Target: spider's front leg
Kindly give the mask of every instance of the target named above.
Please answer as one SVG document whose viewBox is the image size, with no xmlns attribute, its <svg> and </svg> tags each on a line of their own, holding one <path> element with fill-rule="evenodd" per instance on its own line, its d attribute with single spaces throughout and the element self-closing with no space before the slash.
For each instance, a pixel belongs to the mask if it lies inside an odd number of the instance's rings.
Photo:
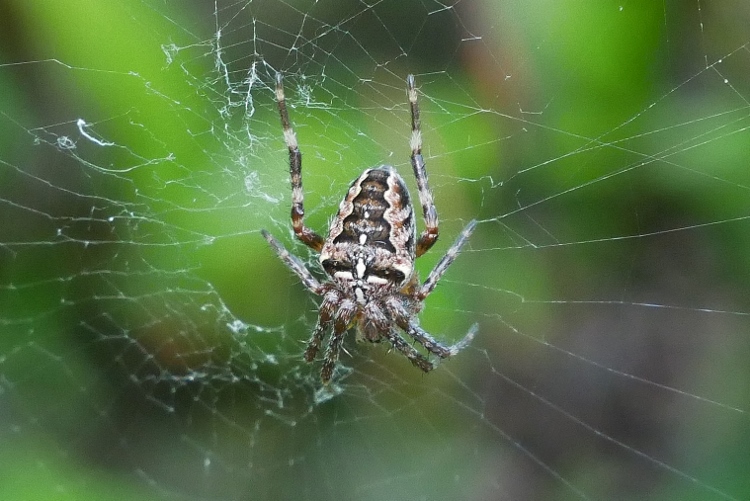
<svg viewBox="0 0 750 501">
<path fill-rule="evenodd" d="M 340 293 L 328 283 L 321 284 L 309 271 L 298 257 L 288 252 L 281 243 L 265 230 L 261 230 L 262 234 L 279 257 L 301 280 L 306 287 L 312 292 L 323 297 L 323 301 L 316 326 L 305 350 L 304 357 L 307 362 L 313 362 L 319 350 L 326 331 L 334 324 L 334 331 L 327 351 L 321 376 L 325 384 L 330 380 L 344 334 L 356 311 L 356 306 L 353 301 L 344 299 Z"/>
<path fill-rule="evenodd" d="M 443 359 L 454 356 L 470 344 L 478 331 L 478 323 L 473 324 L 465 336 L 458 342 L 450 346 L 446 346 L 436 340 L 428 333 L 412 322 L 399 322 L 399 326 L 408 334 L 427 349 L 429 352 L 434 354 Z"/>
<path fill-rule="evenodd" d="M 321 379 L 324 384 L 328 384 L 332 376 L 339 354 L 340 348 L 343 342 L 345 335 L 351 324 L 356 314 L 357 308 L 356 303 L 350 299 L 342 297 L 338 303 L 334 305 L 336 309 L 333 322 L 334 328 L 325 355 L 321 372 Z"/>
<path fill-rule="evenodd" d="M 289 153 L 290 172 L 292 191 L 292 201 L 291 218 L 294 231 L 298 239 L 313 249 L 319 252 L 323 247 L 324 239 L 313 230 L 304 224 L 304 213 L 302 179 L 301 169 L 302 165 L 302 159 L 295 132 L 291 126 L 287 111 L 283 86 L 283 79 L 281 73 L 276 73 L 276 97 L 285 140 Z"/>
<path fill-rule="evenodd" d="M 392 296 L 386 300 L 385 305 L 395 324 L 425 348 L 429 352 L 443 359 L 456 355 L 470 343 L 475 336 L 478 330 L 478 324 L 474 324 L 463 338 L 458 342 L 450 346 L 446 346 L 438 341 L 416 324 L 405 303 L 403 298 Z"/>
<path fill-rule="evenodd" d="M 384 337 L 386 337 L 394 348 L 395 348 L 408 358 L 413 365 L 426 373 L 434 369 L 434 365 L 426 358 L 421 354 L 412 346 L 405 341 L 398 333 L 393 330 L 388 330 L 383 333 Z"/>
<path fill-rule="evenodd" d="M 371 328 L 377 331 L 378 335 L 386 338 L 394 348 L 407 357 L 412 364 L 426 373 L 433 369 L 434 365 L 401 337 L 395 330 L 392 325 L 391 319 L 387 316 L 382 308 L 376 303 L 369 303 L 365 313 L 371 323 Z"/>
<path fill-rule="evenodd" d="M 304 357 L 308 363 L 314 360 L 319 350 L 326 331 L 329 329 L 333 319 L 336 306 L 341 300 L 340 293 L 334 289 L 330 289 L 325 293 L 323 302 L 320 307 L 318 320 L 316 326 L 305 350 Z"/>
</svg>

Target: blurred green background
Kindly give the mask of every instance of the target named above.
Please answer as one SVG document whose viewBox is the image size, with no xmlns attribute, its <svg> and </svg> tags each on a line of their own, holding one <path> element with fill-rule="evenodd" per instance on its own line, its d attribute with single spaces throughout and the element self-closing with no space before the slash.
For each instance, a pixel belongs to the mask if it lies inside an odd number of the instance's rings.
<svg viewBox="0 0 750 501">
<path fill-rule="evenodd" d="M 349 2 L 111 2 L 0 1 L 0 342 L 0 499 L 750 499 L 747 405 L 750 379 L 749 228 L 750 202 L 750 10 L 744 1 L 674 2 L 471 1 L 450 5 L 417 1 Z M 305 365 L 300 356 L 315 320 L 315 301 L 270 251 L 258 232 L 265 227 L 314 269 L 315 256 L 291 237 L 286 153 L 273 97 L 273 74 L 283 70 L 291 114 L 304 156 L 307 223 L 323 233 L 349 182 L 365 168 L 387 161 L 408 177 L 409 128 L 404 76 L 418 75 L 427 165 L 441 218 L 441 241 L 418 265 L 424 278 L 469 218 L 481 221 L 471 241 L 425 306 L 421 325 L 441 339 L 456 340 L 476 321 L 481 331 L 470 348 L 425 377 L 384 347 L 347 343 L 335 384 L 320 390 L 317 364 Z"/>
</svg>

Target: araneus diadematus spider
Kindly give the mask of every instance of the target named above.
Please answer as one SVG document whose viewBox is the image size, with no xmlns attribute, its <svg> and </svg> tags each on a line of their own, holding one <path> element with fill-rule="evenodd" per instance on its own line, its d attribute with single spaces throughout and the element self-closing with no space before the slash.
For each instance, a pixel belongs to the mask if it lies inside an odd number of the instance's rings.
<svg viewBox="0 0 750 501">
<path fill-rule="evenodd" d="M 300 150 L 288 117 L 281 74 L 276 74 L 276 97 L 289 156 L 292 191 L 292 226 L 298 239 L 319 253 L 319 261 L 331 280 L 321 283 L 312 275 L 299 258 L 289 253 L 274 237 L 262 229 L 263 235 L 280 258 L 301 280 L 308 289 L 323 298 L 317 323 L 304 355 L 306 361 L 311 362 L 315 359 L 327 329 L 334 327 L 325 355 L 321 375 L 324 384 L 330 381 L 345 334 L 355 324 L 360 337 L 374 343 L 385 338 L 414 365 L 426 373 L 435 366 L 402 337 L 395 329 L 400 328 L 429 352 L 443 359 L 455 355 L 470 343 L 477 331 L 477 324 L 473 325 L 463 339 L 451 346 L 443 345 L 417 325 L 416 316 L 422 308 L 422 302 L 431 293 L 474 229 L 477 222 L 472 220 L 421 285 L 414 267 L 415 259 L 429 250 L 438 238 L 438 216 L 429 187 L 421 147 L 420 117 L 414 75 L 407 76 L 407 92 L 411 110 L 411 162 L 417 182 L 426 228 L 417 240 L 414 212 L 405 183 L 392 166 L 386 165 L 366 170 L 351 184 L 325 239 L 303 224 L 304 216 Z"/>
</svg>

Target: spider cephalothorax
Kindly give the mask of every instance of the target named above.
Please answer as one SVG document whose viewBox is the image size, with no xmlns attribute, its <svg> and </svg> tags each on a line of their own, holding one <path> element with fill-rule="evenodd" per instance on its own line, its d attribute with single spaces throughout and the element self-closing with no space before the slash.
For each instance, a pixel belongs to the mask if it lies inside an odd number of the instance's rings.
<svg viewBox="0 0 750 501">
<path fill-rule="evenodd" d="M 298 238 L 320 254 L 319 261 L 332 281 L 320 283 L 296 256 L 292 255 L 272 236 L 263 229 L 263 235 L 281 259 L 297 274 L 308 289 L 323 298 L 317 324 L 305 352 L 305 358 L 309 363 L 315 359 L 326 331 L 332 327 L 333 331 L 325 354 L 321 377 L 324 383 L 330 381 L 346 331 L 355 324 L 360 337 L 372 342 L 378 342 L 385 338 L 415 365 L 427 373 L 435 366 L 402 337 L 395 328 L 401 329 L 431 353 L 445 359 L 456 354 L 471 341 L 477 330 L 476 323 L 461 341 L 451 346 L 444 346 L 417 325 L 416 316 L 421 309 L 423 300 L 430 294 L 475 227 L 475 221 L 471 221 L 421 285 L 414 270 L 415 259 L 430 249 L 438 238 L 438 217 L 429 188 L 421 148 L 420 118 L 414 76 L 407 76 L 407 89 L 412 118 L 411 161 L 418 187 L 426 228 L 417 239 L 414 213 L 405 183 L 393 167 L 386 165 L 364 171 L 351 185 L 325 239 L 303 224 L 304 216 L 300 150 L 287 113 L 281 75 L 277 73 L 276 94 L 285 139 L 289 152 L 292 189 L 292 226 Z"/>
</svg>

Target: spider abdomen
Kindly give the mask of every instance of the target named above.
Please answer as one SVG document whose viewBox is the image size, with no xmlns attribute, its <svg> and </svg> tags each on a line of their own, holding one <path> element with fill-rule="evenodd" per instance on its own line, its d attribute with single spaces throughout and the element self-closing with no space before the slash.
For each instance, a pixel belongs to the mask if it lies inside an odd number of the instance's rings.
<svg viewBox="0 0 750 501">
<path fill-rule="evenodd" d="M 352 242 L 361 244 L 381 247 L 391 252 L 396 252 L 390 239 L 392 226 L 392 222 L 385 218 L 385 213 L 389 206 L 385 198 L 385 194 L 388 189 L 387 183 L 389 174 L 381 169 L 369 171 L 365 177 L 357 180 L 359 192 L 351 201 L 351 209 L 344 218 L 342 231 L 333 239 L 334 243 Z"/>
<path fill-rule="evenodd" d="M 320 261 L 327 273 L 340 285 L 351 289 L 363 304 L 368 297 L 397 291 L 413 273 L 416 235 L 414 217 L 409 194 L 403 179 L 390 165 L 366 170 L 352 183 L 332 222 L 328 236 L 321 251 Z"/>
</svg>

